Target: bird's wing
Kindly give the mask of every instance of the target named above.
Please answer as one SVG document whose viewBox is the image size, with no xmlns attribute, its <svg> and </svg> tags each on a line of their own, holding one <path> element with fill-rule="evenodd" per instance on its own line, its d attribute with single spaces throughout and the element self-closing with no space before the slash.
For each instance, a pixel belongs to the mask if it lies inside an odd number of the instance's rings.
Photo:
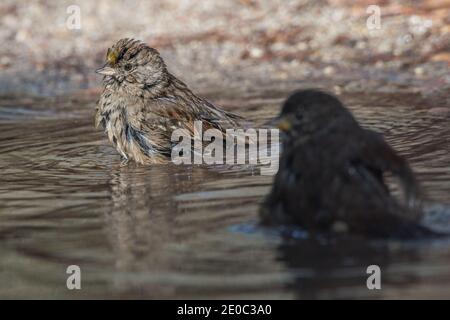
<svg viewBox="0 0 450 320">
<path fill-rule="evenodd" d="M 365 130 L 365 134 L 361 142 L 361 160 L 370 171 L 377 172 L 381 175 L 385 172 L 389 172 L 399 180 L 401 186 L 407 201 L 407 206 L 411 209 L 416 209 L 421 206 L 419 201 L 420 195 L 420 188 L 410 167 L 405 159 L 397 154 L 385 141 L 381 135 L 369 130 Z"/>
<path fill-rule="evenodd" d="M 148 109 L 149 113 L 165 119 L 171 123 L 174 128 L 183 129 L 190 133 L 194 140 L 198 139 L 202 140 L 202 136 L 198 136 L 200 125 L 203 133 L 210 129 L 215 129 L 222 133 L 222 137 L 223 141 L 227 140 L 234 141 L 238 144 L 245 145 L 249 145 L 257 142 L 251 134 L 246 132 L 246 128 L 239 127 L 244 122 L 240 116 L 224 111 L 215 107 L 207 101 L 194 96 L 189 98 L 182 99 L 178 98 L 178 100 L 168 97 L 153 99 Z M 228 129 L 243 129 L 242 132 L 233 131 L 227 132 Z M 208 143 L 207 141 L 202 141 L 204 145 Z"/>
<path fill-rule="evenodd" d="M 211 128 L 218 129 L 222 131 L 226 129 L 236 127 L 237 121 L 242 118 L 234 114 L 218 109 L 205 100 L 204 100 L 194 96 L 192 97 L 168 97 L 153 99 L 149 112 L 151 112 L 163 117 L 174 119 L 183 126 L 183 127 L 192 131 L 194 121 L 202 121 L 204 130 Z"/>
<path fill-rule="evenodd" d="M 392 149 L 384 140 L 382 136 L 372 131 L 364 130 L 357 137 L 356 143 L 350 143 L 345 146 L 347 152 L 341 152 L 343 158 L 339 158 L 339 152 L 335 151 L 335 161 L 339 161 L 342 170 L 339 184 L 330 183 L 330 188 L 326 187 L 329 193 L 335 195 L 338 203 L 328 202 L 327 207 L 334 207 L 338 210 L 337 217 L 342 218 L 353 229 L 364 234 L 371 234 L 375 236 L 411 237 L 428 234 L 427 230 L 418 223 L 420 218 L 419 187 L 407 162 Z M 408 202 L 404 205 L 396 200 L 390 193 L 384 179 L 384 173 L 390 173 L 398 179 Z M 332 197 L 326 197 L 324 201 L 332 200 Z"/>
<path fill-rule="evenodd" d="M 164 99 L 154 99 L 146 107 L 143 113 L 144 119 L 142 129 L 147 137 L 151 137 L 153 144 L 160 147 L 166 154 L 170 155 L 174 147 L 178 145 L 182 136 L 184 141 L 189 138 L 191 145 L 191 152 L 196 153 L 200 151 L 192 147 L 195 145 L 203 145 L 202 137 L 199 133 L 213 127 L 206 122 L 202 122 L 202 128 L 199 128 L 195 122 L 202 119 L 195 118 L 195 115 L 190 112 L 186 109 L 180 107 L 170 100 Z M 196 139 L 201 142 L 195 144 Z"/>
</svg>

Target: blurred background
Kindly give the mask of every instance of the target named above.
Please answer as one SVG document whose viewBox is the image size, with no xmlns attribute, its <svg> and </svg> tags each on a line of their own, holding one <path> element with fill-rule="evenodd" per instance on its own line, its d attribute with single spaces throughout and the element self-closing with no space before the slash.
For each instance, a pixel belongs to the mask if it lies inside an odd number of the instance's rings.
<svg viewBox="0 0 450 320">
<path fill-rule="evenodd" d="M 450 0 L 356 0 L 293 0 L 232 0 L 228 1 L 158 0 L 43 1 L 3 0 L 0 4 L 0 94 L 56 95 L 97 88 L 101 78 L 93 72 L 103 61 L 107 48 L 120 38 L 129 37 L 141 39 L 160 51 L 167 63 L 170 70 L 194 88 L 234 86 L 249 86 L 281 80 L 308 80 L 310 84 L 318 83 L 326 87 L 341 87 L 348 90 L 387 90 L 394 85 L 406 86 L 411 90 L 418 90 L 427 96 L 449 89 L 450 37 Z"/>
</svg>

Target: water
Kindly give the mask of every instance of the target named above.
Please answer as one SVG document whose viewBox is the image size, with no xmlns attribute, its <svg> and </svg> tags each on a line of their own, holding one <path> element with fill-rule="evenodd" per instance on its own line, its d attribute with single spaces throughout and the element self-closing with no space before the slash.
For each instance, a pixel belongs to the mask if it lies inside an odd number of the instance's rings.
<svg viewBox="0 0 450 320">
<path fill-rule="evenodd" d="M 94 130 L 92 117 L 95 97 L 29 99 L 16 97 L 0 99 L 0 298 L 339 298 L 450 298 L 450 239 L 411 241 L 372 241 L 347 237 L 339 239 L 310 239 L 297 229 L 288 239 L 278 230 L 263 230 L 257 226 L 258 205 L 270 188 L 272 177 L 258 175 L 259 171 L 252 167 L 214 168 L 203 166 L 177 166 L 172 164 L 147 167 L 132 165 L 121 168 L 119 156 L 107 142 L 102 133 Z M 428 103 L 414 104 L 419 98 L 410 95 L 391 93 L 343 95 L 344 100 L 364 126 L 383 132 L 390 143 L 410 160 L 436 212 L 437 221 L 448 209 L 450 186 L 449 145 L 450 139 L 449 112 Z M 262 89 L 224 95 L 210 94 L 213 100 L 261 124 L 275 115 L 288 91 Z M 366 286 L 366 267 L 372 264 L 380 265 L 382 272 L 382 291 L 369 291 Z M 82 270 L 82 290 L 69 291 L 66 287 L 66 267 L 77 264 Z"/>
</svg>

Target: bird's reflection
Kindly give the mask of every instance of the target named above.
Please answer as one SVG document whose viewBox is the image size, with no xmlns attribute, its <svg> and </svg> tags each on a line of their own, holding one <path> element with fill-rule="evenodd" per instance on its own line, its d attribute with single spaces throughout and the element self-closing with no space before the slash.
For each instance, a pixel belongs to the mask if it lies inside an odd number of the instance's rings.
<svg viewBox="0 0 450 320">
<path fill-rule="evenodd" d="M 172 289 L 166 284 L 162 284 L 164 277 L 169 277 L 178 268 L 183 268 L 178 263 L 173 252 L 177 243 L 181 243 L 187 234 L 177 227 L 177 220 L 186 210 L 180 209 L 173 198 L 177 193 L 192 192 L 200 182 L 206 179 L 203 168 L 171 165 L 160 166 L 146 167 L 133 166 L 113 168 L 111 172 L 111 203 L 106 216 L 106 227 L 115 258 L 115 275 L 114 285 L 118 291 L 129 296 L 138 292 L 148 297 L 163 297 L 165 293 L 169 294 Z"/>
<path fill-rule="evenodd" d="M 362 238 L 346 236 L 347 237 L 320 239 L 296 240 L 288 239 L 282 242 L 278 247 L 280 259 L 293 274 L 293 281 L 288 284 L 289 289 L 295 291 L 297 299 L 353 298 L 357 297 L 376 298 L 391 297 L 395 293 L 389 292 L 389 288 L 412 285 L 419 281 L 417 273 L 400 270 L 396 267 L 403 264 L 410 265 L 418 264 L 421 260 L 417 249 L 409 248 L 404 248 L 398 243 L 379 241 L 375 243 Z M 372 272 L 367 273 L 367 269 L 371 264 L 380 267 L 381 283 L 381 290 L 368 290 L 367 281 Z"/>
</svg>

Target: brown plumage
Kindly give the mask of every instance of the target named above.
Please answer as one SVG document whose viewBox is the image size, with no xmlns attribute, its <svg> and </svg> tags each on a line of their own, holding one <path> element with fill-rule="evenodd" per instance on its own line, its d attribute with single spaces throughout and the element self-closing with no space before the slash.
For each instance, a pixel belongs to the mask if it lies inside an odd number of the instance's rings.
<svg viewBox="0 0 450 320">
<path fill-rule="evenodd" d="M 262 220 L 264 224 L 296 224 L 310 231 L 345 231 L 372 236 L 388 237 L 393 236 L 410 237 L 432 233 L 419 224 L 421 213 L 419 202 L 419 186 L 406 160 L 397 154 L 384 140 L 382 136 L 372 131 L 361 128 L 351 114 L 338 99 L 326 93 L 315 90 L 300 90 L 289 97 L 285 103 L 278 121 L 280 129 L 284 131 L 282 138 L 283 150 L 280 161 L 280 166 L 271 192 L 267 197 L 261 209 Z M 384 179 L 384 173 L 390 173 L 398 179 L 404 191 L 406 202 L 402 203 L 391 195 Z"/>
<path fill-rule="evenodd" d="M 203 129 L 216 128 L 223 132 L 227 129 L 236 127 L 241 119 L 238 115 L 219 109 L 204 99 L 197 96 L 181 81 L 169 72 L 163 60 L 157 51 L 139 40 L 129 39 L 121 39 L 107 51 L 107 62 L 103 68 L 96 71 L 104 76 L 103 82 L 104 88 L 96 108 L 95 121 L 96 127 L 102 126 L 109 138 L 123 158 L 125 164 L 129 159 L 141 164 L 163 163 L 169 161 L 173 144 L 171 140 L 172 131 L 176 129 L 186 129 L 192 136 L 194 129 L 194 121 L 203 121 Z"/>
</svg>

